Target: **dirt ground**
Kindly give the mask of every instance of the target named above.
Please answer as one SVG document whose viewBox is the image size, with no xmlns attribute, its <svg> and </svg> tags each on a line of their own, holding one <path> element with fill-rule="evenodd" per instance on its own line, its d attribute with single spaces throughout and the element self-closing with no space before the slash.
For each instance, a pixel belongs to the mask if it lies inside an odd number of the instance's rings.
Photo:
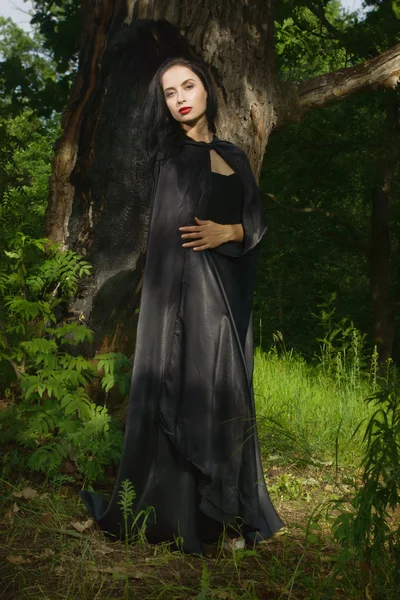
<svg viewBox="0 0 400 600">
<path fill-rule="evenodd" d="M 164 598 L 168 600 L 205 599 L 289 599 L 293 600 L 318 599 L 357 599 L 365 596 L 352 585 L 348 572 L 338 560 L 338 548 L 331 534 L 332 501 L 352 491 L 346 473 L 335 473 L 331 466 L 310 465 L 302 469 L 279 467 L 270 467 L 266 474 L 272 500 L 286 527 L 272 538 L 252 548 L 234 552 L 224 549 L 222 542 L 205 548 L 205 555 L 201 557 L 185 555 L 178 551 L 171 551 L 170 544 L 150 545 L 142 538 L 127 547 L 121 542 L 110 542 L 89 518 L 77 494 L 81 484 L 78 479 L 46 484 L 38 480 L 10 481 L 0 480 L 1 538 L 0 559 L 0 597 L 4 600 L 38 600 L 153 599 Z M 111 480 L 103 491 L 107 497 L 112 489 Z"/>
</svg>

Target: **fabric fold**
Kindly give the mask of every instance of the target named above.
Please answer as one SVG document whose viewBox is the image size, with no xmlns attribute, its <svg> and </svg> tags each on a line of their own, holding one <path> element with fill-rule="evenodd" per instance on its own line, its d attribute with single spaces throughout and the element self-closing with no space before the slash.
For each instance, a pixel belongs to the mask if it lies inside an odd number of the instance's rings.
<svg viewBox="0 0 400 600">
<path fill-rule="evenodd" d="M 265 485 L 258 442 L 252 382 L 253 359 L 252 305 L 258 247 L 266 228 L 259 192 L 246 155 L 239 147 L 216 137 L 210 144 L 187 139 L 178 155 L 156 161 L 151 201 L 148 241 L 125 437 L 116 485 L 109 504 L 92 492 L 80 492 L 84 503 L 101 528 L 119 539 L 127 534 L 118 502 L 122 481 L 127 478 L 133 483 L 136 493 L 133 514 L 151 505 L 154 509 L 153 516 L 149 516 L 147 533 L 149 541 L 173 540 L 178 533 L 182 536 L 184 551 L 202 553 L 202 542 L 216 540 L 223 527 L 240 521 L 246 534 L 252 540 L 268 537 L 283 526 L 271 502 Z M 244 242 L 224 244 L 215 249 L 197 252 L 183 247 L 179 227 L 194 224 L 194 216 L 206 218 L 203 212 L 211 187 L 210 148 L 218 152 L 237 174 L 244 188 L 242 225 L 245 233 Z"/>
</svg>

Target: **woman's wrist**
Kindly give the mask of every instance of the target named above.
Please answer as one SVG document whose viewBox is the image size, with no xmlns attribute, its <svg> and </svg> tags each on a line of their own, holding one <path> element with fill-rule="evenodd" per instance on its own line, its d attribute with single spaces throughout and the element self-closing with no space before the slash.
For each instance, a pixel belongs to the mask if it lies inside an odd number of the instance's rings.
<svg viewBox="0 0 400 600">
<path fill-rule="evenodd" d="M 244 235 L 244 231 L 243 227 L 241 223 L 237 224 L 234 224 L 226 225 L 228 233 L 228 241 L 239 242 L 243 241 Z"/>
</svg>

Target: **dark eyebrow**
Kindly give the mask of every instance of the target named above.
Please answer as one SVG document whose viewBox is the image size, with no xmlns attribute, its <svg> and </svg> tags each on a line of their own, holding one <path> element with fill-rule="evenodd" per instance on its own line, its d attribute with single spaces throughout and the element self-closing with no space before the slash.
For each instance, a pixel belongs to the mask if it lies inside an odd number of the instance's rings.
<svg viewBox="0 0 400 600">
<path fill-rule="evenodd" d="M 189 78 L 187 79 L 181 83 L 181 86 L 185 85 L 188 81 L 195 81 L 191 78 Z M 169 87 L 164 89 L 164 93 L 169 90 L 172 89 L 176 89 L 172 87 Z"/>
</svg>

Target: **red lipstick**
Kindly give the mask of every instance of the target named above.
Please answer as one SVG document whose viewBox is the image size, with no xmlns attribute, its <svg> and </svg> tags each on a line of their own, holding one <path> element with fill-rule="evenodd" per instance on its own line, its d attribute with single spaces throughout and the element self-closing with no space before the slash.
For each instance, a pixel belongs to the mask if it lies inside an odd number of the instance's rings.
<svg viewBox="0 0 400 600">
<path fill-rule="evenodd" d="M 179 113 L 184 114 L 188 114 L 192 109 L 192 107 L 181 107 L 183 108 L 179 109 Z"/>
</svg>

